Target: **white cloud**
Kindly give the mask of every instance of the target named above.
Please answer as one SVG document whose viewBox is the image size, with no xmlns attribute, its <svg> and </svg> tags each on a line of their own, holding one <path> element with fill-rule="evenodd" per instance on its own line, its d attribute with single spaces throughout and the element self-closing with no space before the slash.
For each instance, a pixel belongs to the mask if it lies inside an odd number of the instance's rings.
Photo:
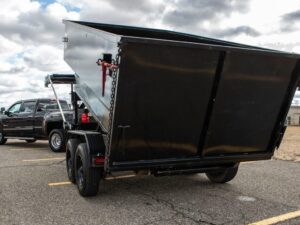
<svg viewBox="0 0 300 225">
<path fill-rule="evenodd" d="M 26 65 L 31 68 L 35 68 L 39 70 L 44 72 L 55 71 L 65 70 L 66 66 L 63 60 L 63 51 L 61 48 L 57 48 L 49 45 L 42 45 L 37 48 L 32 48 L 24 53 L 23 58 Z"/>
<path fill-rule="evenodd" d="M 13 60 L 17 55 L 17 54 L 21 52 L 24 47 L 17 43 L 12 41 L 7 38 L 6 38 L 1 35 L 0 36 L 0 66 L 1 64 L 0 70 L 3 70 L 3 65 L 5 61 Z M 4 67 L 8 67 L 7 63 L 6 64 Z"/>
<path fill-rule="evenodd" d="M 300 23 L 298 19 L 298 12 L 300 8 L 299 0 L 282 1 L 278 0 L 248 0 L 242 1 L 230 0 L 226 1 L 216 0 L 127 0 L 57 0 L 53 4 L 43 5 L 37 1 L 23 0 L 1 0 L 0 23 L 0 105 L 8 105 L 19 99 L 38 97 L 46 97 L 53 96 L 51 90 L 44 88 L 43 84 L 45 74 L 55 72 L 72 72 L 63 59 L 63 44 L 61 39 L 64 35 L 64 26 L 61 19 L 83 20 L 139 26 L 169 29 L 245 43 L 300 53 Z M 69 90 L 67 86 L 58 86 L 58 93 L 66 99 L 68 96 Z"/>
<path fill-rule="evenodd" d="M 300 54 L 300 42 L 298 42 L 297 46 L 296 46 L 292 48 L 292 52 L 294 52 L 298 54 Z"/>
<path fill-rule="evenodd" d="M 63 47 L 62 38 L 64 35 L 64 27 L 62 21 L 64 19 L 79 19 L 79 13 L 74 11 L 68 11 L 64 5 L 56 2 L 45 7 L 36 1 L 22 0 L 3 0 L 1 5 L 0 18 L 0 28 L 1 32 L 0 39 L 0 106 L 7 106 L 20 99 L 43 97 L 53 96 L 52 91 L 44 88 L 44 78 L 48 73 L 55 72 L 71 72 L 71 70 L 63 60 Z M 65 91 L 62 87 L 57 87 L 63 99 L 68 97 L 69 90 Z"/>
<path fill-rule="evenodd" d="M 34 11 L 38 11 L 40 7 L 40 3 L 36 1 L 24 0 L 20 1 L 12 0 L 1 0 L 1 10 L 0 12 L 1 22 L 10 22 L 17 21 L 19 16 L 23 13 L 29 13 Z"/>
</svg>

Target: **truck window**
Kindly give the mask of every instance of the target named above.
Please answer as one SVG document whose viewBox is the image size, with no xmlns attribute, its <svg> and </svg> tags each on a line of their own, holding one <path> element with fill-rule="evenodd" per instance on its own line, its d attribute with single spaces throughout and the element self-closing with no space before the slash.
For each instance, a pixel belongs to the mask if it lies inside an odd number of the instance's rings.
<svg viewBox="0 0 300 225">
<path fill-rule="evenodd" d="M 13 105 L 13 107 L 12 105 L 8 111 L 11 113 L 19 113 L 21 107 L 21 103 L 17 103 Z"/>
<path fill-rule="evenodd" d="M 29 102 L 24 102 L 24 103 L 21 108 L 20 111 L 20 113 L 33 113 L 35 109 L 36 102 L 34 101 L 27 101 Z"/>
<path fill-rule="evenodd" d="M 44 111 L 55 110 L 59 110 L 58 104 L 57 104 L 56 100 L 41 100 L 39 103 L 38 107 L 37 108 L 38 111 Z M 63 110 L 69 110 L 69 107 L 66 101 L 60 101 L 61 106 Z"/>
</svg>

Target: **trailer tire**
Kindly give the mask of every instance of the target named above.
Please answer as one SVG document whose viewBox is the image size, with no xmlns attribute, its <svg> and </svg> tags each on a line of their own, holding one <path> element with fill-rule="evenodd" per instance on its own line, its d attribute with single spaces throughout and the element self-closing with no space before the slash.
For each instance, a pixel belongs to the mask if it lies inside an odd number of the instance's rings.
<svg viewBox="0 0 300 225">
<path fill-rule="evenodd" d="M 206 172 L 206 175 L 211 182 L 216 183 L 225 183 L 231 181 L 236 175 L 238 171 L 239 163 L 238 163 L 231 167 L 225 168 L 224 169 L 220 171 L 210 172 Z"/>
<path fill-rule="evenodd" d="M 75 153 L 77 148 L 80 143 L 80 141 L 81 140 L 73 138 L 75 139 L 69 139 L 66 146 L 66 164 L 67 174 L 69 179 L 72 183 L 76 183 L 75 174 Z"/>
<path fill-rule="evenodd" d="M 65 150 L 65 138 L 64 131 L 61 129 L 54 129 L 50 132 L 49 137 L 49 145 L 52 151 L 55 152 L 61 152 Z"/>
<path fill-rule="evenodd" d="M 78 145 L 75 156 L 76 162 L 75 160 L 75 165 L 76 171 L 75 169 L 76 182 L 80 195 L 84 197 L 93 196 L 97 195 L 99 187 L 99 183 L 102 176 L 102 170 L 98 168 L 94 168 L 89 166 L 89 158 L 87 152 L 87 145 L 86 143 L 82 143 Z"/>
<path fill-rule="evenodd" d="M 2 132 L 0 132 L 0 145 L 4 145 L 7 141 L 7 140 L 4 136 Z"/>
</svg>

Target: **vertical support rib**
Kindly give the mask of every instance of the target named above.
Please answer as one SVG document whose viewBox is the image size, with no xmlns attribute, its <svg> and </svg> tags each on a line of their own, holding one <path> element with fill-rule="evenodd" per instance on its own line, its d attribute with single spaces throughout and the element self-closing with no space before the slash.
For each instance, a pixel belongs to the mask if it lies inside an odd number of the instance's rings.
<svg viewBox="0 0 300 225">
<path fill-rule="evenodd" d="M 198 146 L 198 152 L 199 156 L 201 155 L 205 142 L 207 135 L 209 125 L 216 97 L 221 76 L 223 70 L 223 66 L 225 61 L 226 56 L 226 52 L 225 51 L 221 51 L 219 55 L 218 62 L 215 74 L 215 76 L 212 89 L 211 92 L 210 99 L 208 104 L 207 111 L 205 117 L 204 124 L 202 129 Z"/>
</svg>

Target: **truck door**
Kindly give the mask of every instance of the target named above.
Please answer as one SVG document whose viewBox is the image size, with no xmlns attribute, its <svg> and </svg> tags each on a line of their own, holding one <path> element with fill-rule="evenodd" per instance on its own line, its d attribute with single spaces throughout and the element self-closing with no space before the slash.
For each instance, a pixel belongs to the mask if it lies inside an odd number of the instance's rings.
<svg viewBox="0 0 300 225">
<path fill-rule="evenodd" d="M 50 105 L 50 100 L 42 99 L 44 100 L 39 100 L 37 105 L 36 110 L 34 117 L 35 118 L 34 125 L 34 131 L 36 136 L 42 137 L 46 135 L 44 132 L 43 127 L 44 116 L 46 112 L 46 107 L 49 103 Z"/>
<path fill-rule="evenodd" d="M 19 114 L 18 121 L 19 135 L 22 137 L 33 137 L 34 135 L 34 120 L 35 122 L 34 116 L 36 105 L 36 101 L 25 101 L 21 107 Z"/>
<path fill-rule="evenodd" d="M 3 130 L 5 135 L 8 136 L 13 136 L 15 137 L 20 135 L 19 132 L 20 131 L 18 127 L 19 114 L 22 104 L 22 102 L 17 102 L 8 109 L 7 112 L 8 112 L 6 117 L 4 118 L 3 119 Z"/>
</svg>

